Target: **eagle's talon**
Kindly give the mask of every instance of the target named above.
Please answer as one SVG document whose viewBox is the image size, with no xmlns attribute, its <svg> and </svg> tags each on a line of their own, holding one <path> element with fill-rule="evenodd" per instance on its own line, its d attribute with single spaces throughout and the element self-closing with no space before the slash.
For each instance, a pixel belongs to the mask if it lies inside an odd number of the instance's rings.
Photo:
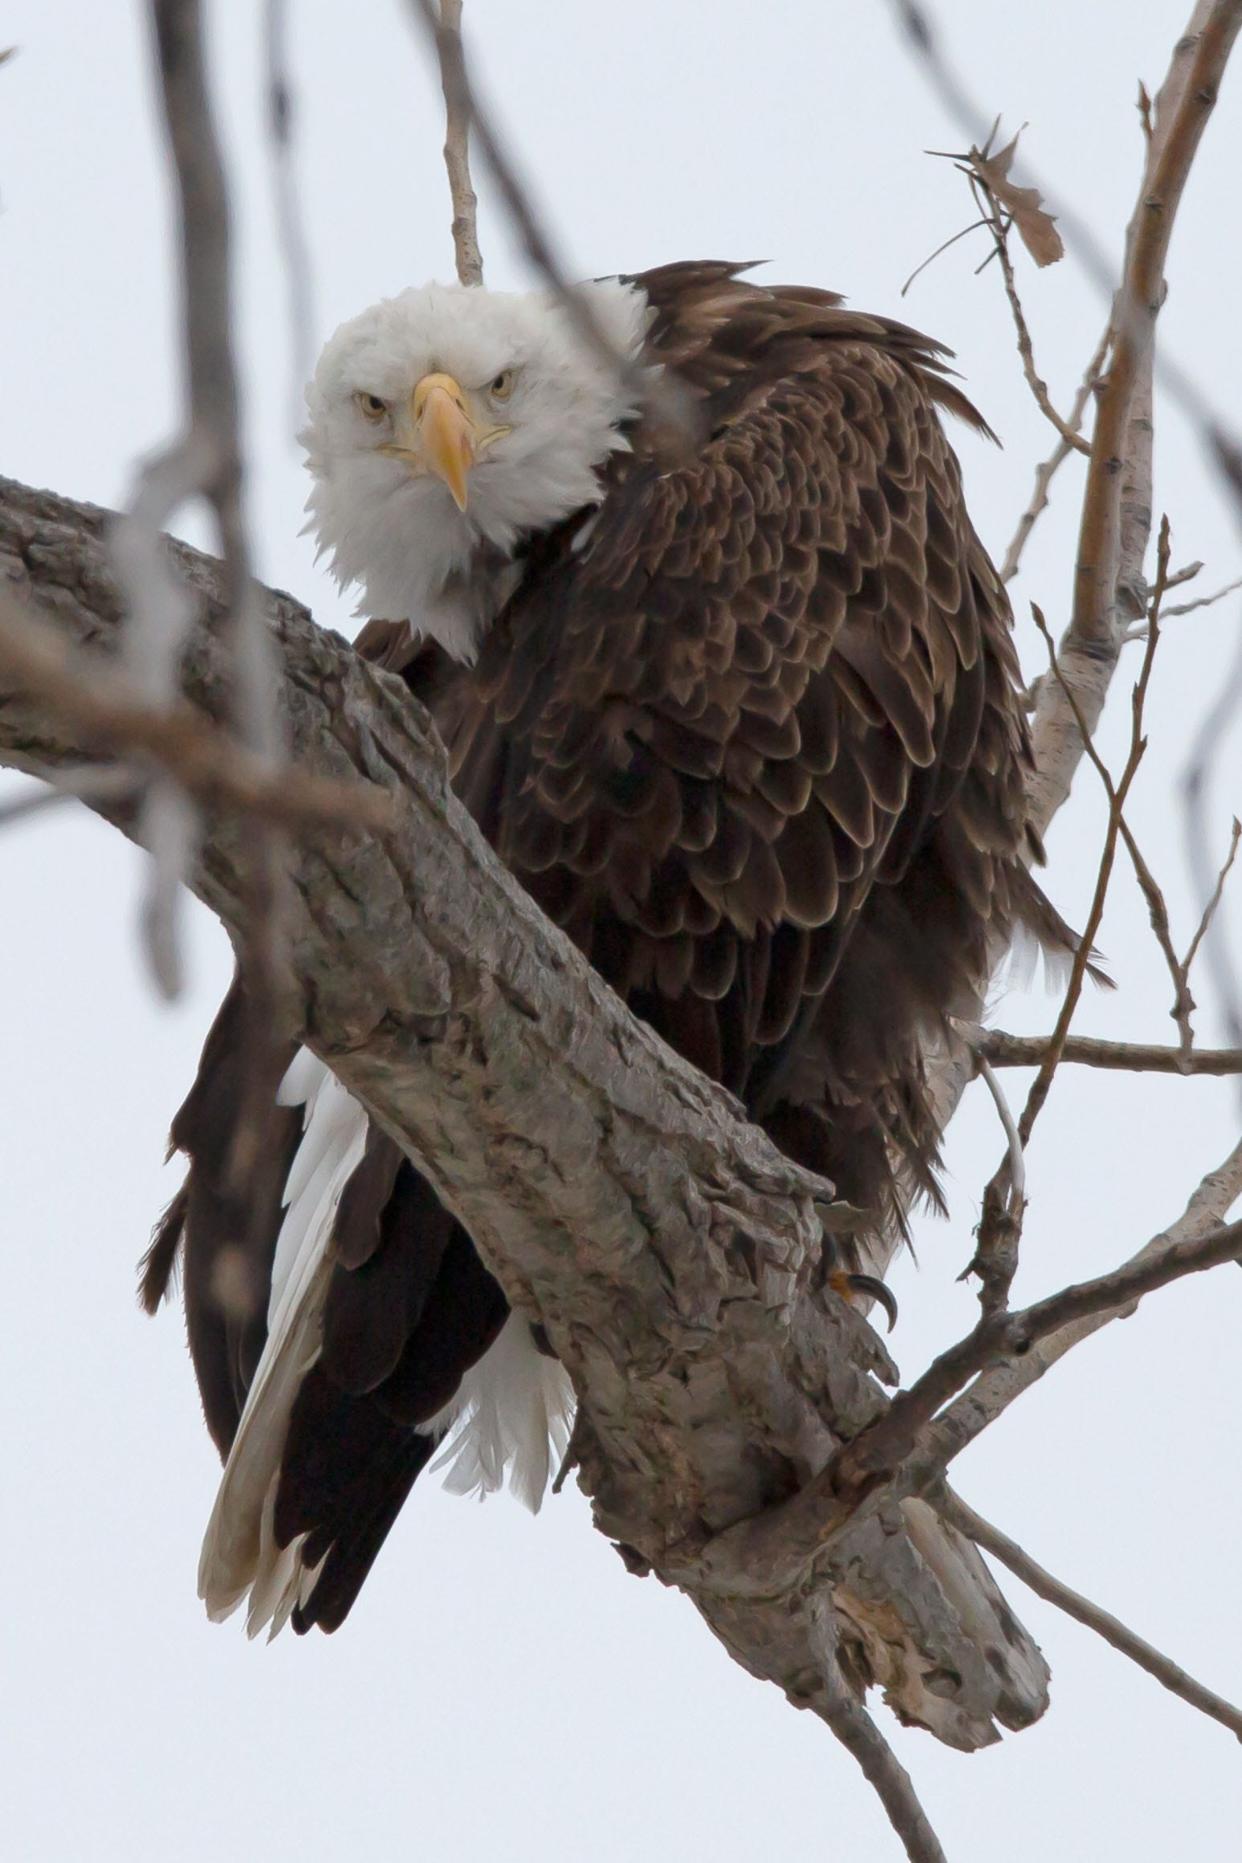
<svg viewBox="0 0 1242 1863">
<path fill-rule="evenodd" d="M 835 1270 L 828 1276 L 829 1286 L 844 1299 L 850 1302 L 852 1294 L 861 1294 L 874 1300 L 883 1308 L 887 1319 L 887 1332 L 891 1334 L 895 1326 L 898 1315 L 898 1305 L 895 1297 L 884 1281 L 871 1275 L 840 1270 Z"/>
</svg>

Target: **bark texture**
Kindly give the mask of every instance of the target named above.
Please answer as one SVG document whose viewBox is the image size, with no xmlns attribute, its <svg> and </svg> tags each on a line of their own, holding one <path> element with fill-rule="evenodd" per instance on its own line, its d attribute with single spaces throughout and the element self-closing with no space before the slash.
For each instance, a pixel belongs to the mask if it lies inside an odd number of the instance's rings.
<svg viewBox="0 0 1242 1863">
<path fill-rule="evenodd" d="M 620 1545 L 630 1566 L 681 1586 L 737 1661 L 828 1721 L 841 1715 L 819 1620 L 827 1600 L 836 1612 L 836 1661 L 855 1690 L 877 1682 L 898 1715 L 967 1750 L 1036 1719 L 1046 1705 L 1046 1667 L 971 1546 L 916 1496 L 868 1508 L 787 1579 L 711 1557 L 714 1537 L 789 1500 L 823 1468 L 835 1448 L 881 1414 L 895 1370 L 870 1326 L 812 1278 L 828 1187 L 786 1160 L 734 1105 L 635 1020 L 494 859 L 449 789 L 439 740 L 400 682 L 366 663 L 287 595 L 267 594 L 267 614 L 283 667 L 281 705 L 294 760 L 315 777 L 371 783 L 394 800 L 388 831 L 321 826 L 293 850 L 287 938 L 295 984 L 289 1033 L 304 1037 L 412 1157 L 471 1232 L 512 1302 L 543 1322 L 580 1395 L 579 1472 L 600 1529 Z M 105 541 L 108 513 L 0 480 L 0 583 L 82 649 L 114 653 L 122 617 Z M 184 665 L 185 694 L 211 720 L 230 716 L 223 582 L 215 562 L 176 543 L 168 545 L 198 607 Z M 42 774 L 79 766 L 96 750 L 37 701 L 4 689 L 0 675 L 0 763 Z M 221 811 L 208 820 L 194 889 L 236 938 L 245 921 L 247 819 Z M 93 805 L 132 836 L 133 814 L 103 796 Z"/>
</svg>

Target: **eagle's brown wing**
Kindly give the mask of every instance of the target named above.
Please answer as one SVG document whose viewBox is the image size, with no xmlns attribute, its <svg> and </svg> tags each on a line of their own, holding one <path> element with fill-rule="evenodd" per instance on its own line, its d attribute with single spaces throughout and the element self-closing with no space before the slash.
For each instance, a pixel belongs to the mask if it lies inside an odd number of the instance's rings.
<svg viewBox="0 0 1242 1863">
<path fill-rule="evenodd" d="M 631 1004 L 681 1052 L 732 1089 L 783 1140 L 881 1219 L 895 1212 L 894 1157 L 929 1188 L 937 1138 L 922 1096 L 921 1043 L 945 1014 L 966 1007 L 984 969 L 986 940 L 1040 899 L 1026 876 L 1024 773 L 1028 756 L 1005 593 L 971 526 L 936 403 L 972 412 L 942 375 L 934 350 L 902 327 L 848 314 L 824 293 L 771 291 L 709 275 L 676 292 L 654 284 L 666 345 L 699 393 L 710 436 L 692 463 L 671 466 L 642 446 L 618 465 L 604 503 L 550 540 L 484 645 L 476 671 L 451 681 L 437 707 L 458 786 L 505 861 Z"/>
</svg>

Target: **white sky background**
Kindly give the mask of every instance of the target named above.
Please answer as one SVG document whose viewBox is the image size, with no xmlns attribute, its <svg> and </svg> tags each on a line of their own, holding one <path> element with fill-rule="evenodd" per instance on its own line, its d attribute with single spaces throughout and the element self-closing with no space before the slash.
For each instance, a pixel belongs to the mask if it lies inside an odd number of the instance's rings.
<svg viewBox="0 0 1242 1863">
<path fill-rule="evenodd" d="M 165 1134 L 231 966 L 223 933 L 191 908 L 191 990 L 174 1011 L 158 1006 L 134 952 L 139 856 L 111 830 L 68 808 L 3 839 L 1 1114 L 4 1178 L 0 1780 L 5 1854 L 16 1859 L 531 1859 L 807 1856 L 886 1860 L 900 1851 L 869 1788 L 824 1727 L 733 1666 L 682 1597 L 628 1577 L 573 1491 L 532 1520 L 505 1498 L 479 1509 L 421 1482 L 342 1633 L 250 1647 L 237 1624 L 209 1626 L 194 1595 L 196 1552 L 217 1479 L 175 1307 L 151 1324 L 136 1311 L 133 1266 L 178 1173 L 160 1170 Z M 957 434 L 976 523 L 999 556 L 1052 438 L 1022 383 L 999 279 L 977 238 L 952 249 L 899 301 L 905 275 L 970 215 L 964 182 L 923 150 L 962 146 L 877 2 L 467 0 L 477 67 L 582 275 L 689 257 L 769 257 L 772 277 L 831 286 L 946 339 L 1005 451 Z M 0 471 L 107 505 L 125 498 L 135 459 L 173 430 L 180 408 L 169 203 L 141 6 L 16 0 L 2 27 L 21 55 L 0 72 Z M 1224 1693 L 1242 1693 L 1237 1458 L 1242 1277 L 1225 1269 L 1152 1297 L 1138 1317 L 1080 1348 L 960 1460 L 954 1478 L 970 1502 Z M 1053 1708 L 1040 1726 L 975 1756 L 957 1756 L 879 1712 L 953 1860 L 1237 1858 L 1242 1782 L 1235 1742 L 1005 1576 L 1003 1587 L 1053 1663 Z M 377 296 L 452 270 L 437 84 L 395 0 L 339 7 L 292 0 L 300 192 L 315 266 L 314 342 Z M 951 50 L 985 107 L 1029 128 L 1028 158 L 1117 251 L 1140 171 L 1136 79 L 1160 80 L 1189 0 L 1049 0 L 1041 9 L 941 0 Z M 1180 1211 L 1194 1182 L 1227 1152 L 1237 1117 L 1229 1086 L 1065 1071 L 1035 1135 L 1020 1297 L 1109 1267 Z M 264 133 L 259 7 L 225 0 L 211 11 L 235 209 L 252 523 L 259 573 L 309 600 L 320 620 L 352 632 L 350 614 L 298 535 L 305 481 L 290 430 L 289 332 Z M 1242 71 L 1231 70 L 1178 223 L 1162 337 L 1242 425 L 1238 179 L 1242 172 Z M 1159 658 L 1133 818 L 1186 942 L 1193 919 L 1174 782 L 1239 627 L 1237 599 L 1170 625 Z M 947 1147 L 953 1221 L 920 1225 L 920 1267 L 899 1264 L 896 1353 L 907 1380 L 974 1319 L 974 1293 L 955 1284 L 1001 1138 L 990 1105 L 973 1089 Z M 1117 1038 L 1169 1040 L 1169 987 L 1123 858 L 1100 940 L 1120 989 L 1085 1002 L 1081 1028 Z M 1173 519 L 1175 560 L 1205 559 L 1204 588 L 1239 573 L 1242 543 L 1179 417 L 1160 411 L 1156 505 Z M 1104 309 L 1071 260 L 1041 275 L 1017 259 L 1041 370 L 1064 408 L 1098 332 Z M 1078 463 L 1065 469 L 1014 593 L 1061 623 L 1069 596 Z M 1051 837 L 1050 891 L 1081 923 L 1096 868 L 1103 810 L 1088 771 Z M 483 184 L 482 246 L 492 285 L 526 276 Z M 1242 788 L 1237 730 L 1218 768 L 1213 823 L 1221 849 Z M 1002 1026 L 1046 1030 L 1055 1006 L 1038 992 L 1005 1001 Z M 1117 764 L 1129 718 L 1122 676 L 1101 743 Z M 1205 975 L 1200 1040 L 1221 1039 Z M 1021 647 L 1032 672 L 1043 651 L 1025 619 Z"/>
</svg>

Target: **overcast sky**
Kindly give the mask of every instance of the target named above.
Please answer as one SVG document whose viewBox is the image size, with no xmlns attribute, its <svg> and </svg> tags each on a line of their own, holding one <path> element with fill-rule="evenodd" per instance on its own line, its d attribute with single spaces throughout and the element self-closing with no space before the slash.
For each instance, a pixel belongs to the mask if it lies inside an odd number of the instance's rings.
<svg viewBox="0 0 1242 1863">
<path fill-rule="evenodd" d="M 135 1308 L 133 1266 L 178 1173 L 160 1168 L 166 1130 L 231 967 L 223 933 L 192 909 L 189 992 L 173 1010 L 156 1003 L 134 949 L 139 856 L 110 829 L 68 809 L 3 839 L 3 1138 L 1 1773 L 5 1856 L 26 1859 L 526 1859 L 809 1856 L 883 1862 L 900 1852 L 868 1787 L 824 1727 L 733 1666 L 681 1596 L 627 1576 L 574 1491 L 533 1520 L 505 1498 L 478 1507 L 421 1484 L 340 1634 L 250 1647 L 236 1624 L 209 1626 L 194 1595 L 197 1548 L 217 1480 L 175 1307 L 149 1323 Z M 842 289 L 856 305 L 904 317 L 948 342 L 1005 450 L 957 434 L 977 526 L 999 557 L 1051 438 L 1021 381 L 999 278 L 977 242 L 956 245 L 900 300 L 906 274 L 971 216 L 963 181 L 924 151 L 962 145 L 876 1 L 466 0 L 480 73 L 582 275 L 689 257 L 769 258 L 773 277 Z M 21 52 L 0 73 L 0 471 L 105 505 L 125 499 L 137 460 L 175 427 L 180 400 L 166 179 L 141 6 L 83 0 L 10 0 L 2 32 Z M 1242 1695 L 1237 1458 L 1242 1277 L 1224 1270 L 1167 1291 L 1073 1355 L 960 1460 L 955 1479 L 969 1501 L 1225 1694 Z M 1006 1577 L 1001 1582 L 1053 1664 L 1053 1706 L 1040 1726 L 969 1758 L 883 1720 L 953 1860 L 1237 1858 L 1242 1785 L 1236 1742 Z M 379 296 L 451 270 L 437 86 L 395 0 L 291 0 L 299 183 L 314 267 L 313 340 Z M 1136 81 L 1159 82 L 1189 0 L 1047 0 L 1040 8 L 942 0 L 951 50 L 987 110 L 1027 130 L 1028 157 L 1116 253 L 1140 169 Z M 1033 1143 L 1021 1297 L 1111 1266 L 1180 1211 L 1194 1182 L 1229 1150 L 1236 1106 L 1226 1085 L 1064 1072 Z M 250 511 L 260 572 L 349 632 L 351 617 L 299 535 L 305 486 L 292 431 L 289 327 L 263 122 L 260 7 L 220 0 L 209 11 L 238 230 L 238 330 L 246 388 Z M 1178 224 L 1162 336 L 1242 426 L 1238 178 L 1242 173 L 1242 71 L 1231 71 Z M 1185 942 L 1194 919 L 1175 780 L 1239 628 L 1238 598 L 1171 624 L 1159 659 L 1134 819 Z M 899 1264 L 897 1356 L 907 1381 L 974 1317 L 974 1294 L 956 1284 L 1000 1140 L 991 1106 L 973 1092 L 949 1136 L 950 1222 L 919 1225 L 919 1266 Z M 1100 940 L 1120 989 L 1086 1001 L 1081 1028 L 1119 1038 L 1167 1040 L 1169 988 L 1128 873 L 1120 870 Z M 1160 411 L 1156 505 L 1172 517 L 1175 560 L 1203 558 L 1205 588 L 1239 573 L 1242 543 L 1181 419 Z M 1018 259 L 1042 372 L 1065 407 L 1097 335 L 1103 307 L 1072 261 L 1038 275 Z M 1069 594 L 1078 465 L 1066 469 L 1014 595 L 1061 620 Z M 1081 923 L 1098 858 L 1102 808 L 1090 773 L 1051 836 L 1049 890 Z M 481 239 L 492 284 L 524 280 L 513 244 L 484 189 Z M 1237 731 L 1217 771 L 1213 824 L 1222 849 L 1242 785 Z M 1055 1006 L 1037 992 L 1004 1001 L 1001 1026 L 1046 1030 Z M 1122 679 L 1101 742 L 1116 761 L 1128 723 Z M 1200 1039 L 1221 1038 L 1206 980 Z M 1032 673 L 1042 653 L 1026 620 L 1021 649 Z"/>
</svg>

